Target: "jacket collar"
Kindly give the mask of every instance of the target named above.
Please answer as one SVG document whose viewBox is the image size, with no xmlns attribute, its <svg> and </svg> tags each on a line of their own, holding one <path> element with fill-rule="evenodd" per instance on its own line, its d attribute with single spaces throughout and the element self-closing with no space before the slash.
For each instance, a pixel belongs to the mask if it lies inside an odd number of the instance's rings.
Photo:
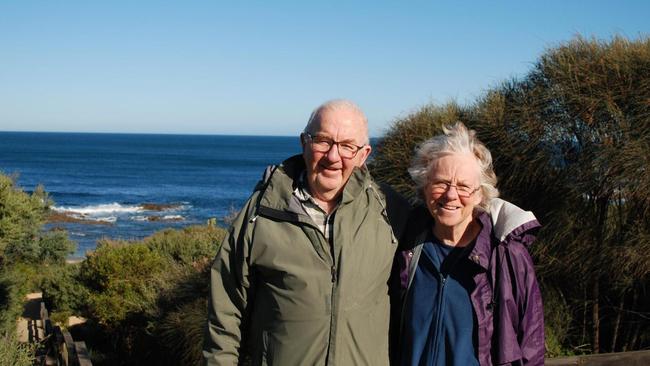
<svg viewBox="0 0 650 366">
<path fill-rule="evenodd" d="M 475 219 L 481 225 L 481 229 L 476 238 L 474 246 L 468 256 L 469 260 L 480 266 L 486 270 L 488 269 L 493 246 L 492 225 L 489 214 L 480 210 Z"/>
<path fill-rule="evenodd" d="M 468 254 L 468 259 L 486 270 L 488 269 L 492 246 L 492 226 L 489 215 L 486 212 L 480 211 L 474 219 L 480 224 L 481 229 L 475 241 L 474 247 Z M 427 241 L 431 232 L 432 228 L 435 223 L 427 208 L 421 205 L 412 210 L 409 220 L 409 226 L 405 235 L 405 239 L 406 243 L 412 243 L 413 247 L 403 249 L 413 249 L 418 246 Z"/>
<path fill-rule="evenodd" d="M 304 212 L 300 208 L 298 200 L 293 193 L 299 182 L 300 176 L 306 168 L 303 156 L 299 154 L 291 157 L 283 162 L 275 171 L 271 177 L 267 187 L 262 194 L 259 205 L 276 210 L 300 213 Z M 365 186 L 370 184 L 371 180 L 370 174 L 365 166 L 359 168 L 355 168 L 344 188 L 341 200 L 341 205 L 351 202 L 365 190 Z"/>
</svg>

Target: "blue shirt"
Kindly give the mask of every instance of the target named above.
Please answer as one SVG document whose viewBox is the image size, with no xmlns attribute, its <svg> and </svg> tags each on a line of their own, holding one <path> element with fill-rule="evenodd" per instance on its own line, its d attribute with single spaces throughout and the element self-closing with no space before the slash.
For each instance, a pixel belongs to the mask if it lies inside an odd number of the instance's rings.
<svg viewBox="0 0 650 366">
<path fill-rule="evenodd" d="M 447 246 L 432 236 L 424 245 L 406 301 L 404 311 L 403 343 L 401 364 L 412 366 L 454 366 L 479 365 L 476 352 L 477 337 L 475 316 L 469 295 L 475 286 L 472 276 L 476 269 L 466 257 L 474 243 L 462 248 Z"/>
</svg>

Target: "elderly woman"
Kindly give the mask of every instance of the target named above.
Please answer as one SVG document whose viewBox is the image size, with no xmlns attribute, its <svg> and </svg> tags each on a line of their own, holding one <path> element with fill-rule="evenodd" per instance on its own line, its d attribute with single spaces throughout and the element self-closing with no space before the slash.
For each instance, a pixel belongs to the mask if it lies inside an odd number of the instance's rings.
<svg viewBox="0 0 650 366">
<path fill-rule="evenodd" d="M 444 133 L 425 142 L 419 147 L 409 171 L 426 206 L 411 217 L 406 250 L 398 257 L 403 293 L 400 346 L 401 365 L 541 365 L 544 361 L 544 331 L 542 301 L 532 262 L 527 247 L 534 239 L 533 235 L 539 226 L 533 215 L 499 199 L 490 151 L 461 122 L 443 128 Z"/>
</svg>

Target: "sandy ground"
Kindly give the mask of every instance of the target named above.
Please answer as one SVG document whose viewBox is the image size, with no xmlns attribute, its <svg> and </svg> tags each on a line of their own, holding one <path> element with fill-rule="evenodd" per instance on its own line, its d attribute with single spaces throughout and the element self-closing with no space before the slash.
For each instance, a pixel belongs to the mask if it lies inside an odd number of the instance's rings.
<svg viewBox="0 0 650 366">
<path fill-rule="evenodd" d="M 40 304 L 42 300 L 42 293 L 39 292 L 35 293 L 31 293 L 26 296 L 23 314 L 18 320 L 16 329 L 17 331 L 18 340 L 22 342 L 36 342 L 43 339 L 44 333 L 40 318 Z"/>
<path fill-rule="evenodd" d="M 44 335 L 43 325 L 40 318 L 40 304 L 42 300 L 42 293 L 39 292 L 35 293 L 31 293 L 26 296 L 24 308 L 22 316 L 17 321 L 17 325 L 16 329 L 19 342 L 37 342 L 43 339 Z M 80 317 L 72 316 L 68 318 L 68 327 L 84 323 L 87 319 Z"/>
</svg>

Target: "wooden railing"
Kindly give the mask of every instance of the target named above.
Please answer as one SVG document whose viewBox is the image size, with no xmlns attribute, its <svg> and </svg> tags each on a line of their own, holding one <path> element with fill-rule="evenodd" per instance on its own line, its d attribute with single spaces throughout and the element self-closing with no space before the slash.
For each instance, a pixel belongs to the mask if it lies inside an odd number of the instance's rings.
<svg viewBox="0 0 650 366">
<path fill-rule="evenodd" d="M 52 324 L 49 318 L 49 314 L 43 302 L 40 303 L 40 316 L 45 335 L 44 338 L 45 342 L 44 347 L 45 347 L 44 356 L 41 360 L 41 365 L 52 364 L 66 366 L 92 366 L 91 361 L 84 341 L 75 342 L 68 331 L 58 326 Z"/>
<path fill-rule="evenodd" d="M 645 366 L 650 365 L 650 350 L 643 351 L 637 351 L 614 353 L 597 354 L 567 357 L 547 359 L 545 361 L 545 365 L 550 366 L 572 366 L 576 365 L 585 366 L 598 366 L 613 365 L 636 366 Z"/>
</svg>

